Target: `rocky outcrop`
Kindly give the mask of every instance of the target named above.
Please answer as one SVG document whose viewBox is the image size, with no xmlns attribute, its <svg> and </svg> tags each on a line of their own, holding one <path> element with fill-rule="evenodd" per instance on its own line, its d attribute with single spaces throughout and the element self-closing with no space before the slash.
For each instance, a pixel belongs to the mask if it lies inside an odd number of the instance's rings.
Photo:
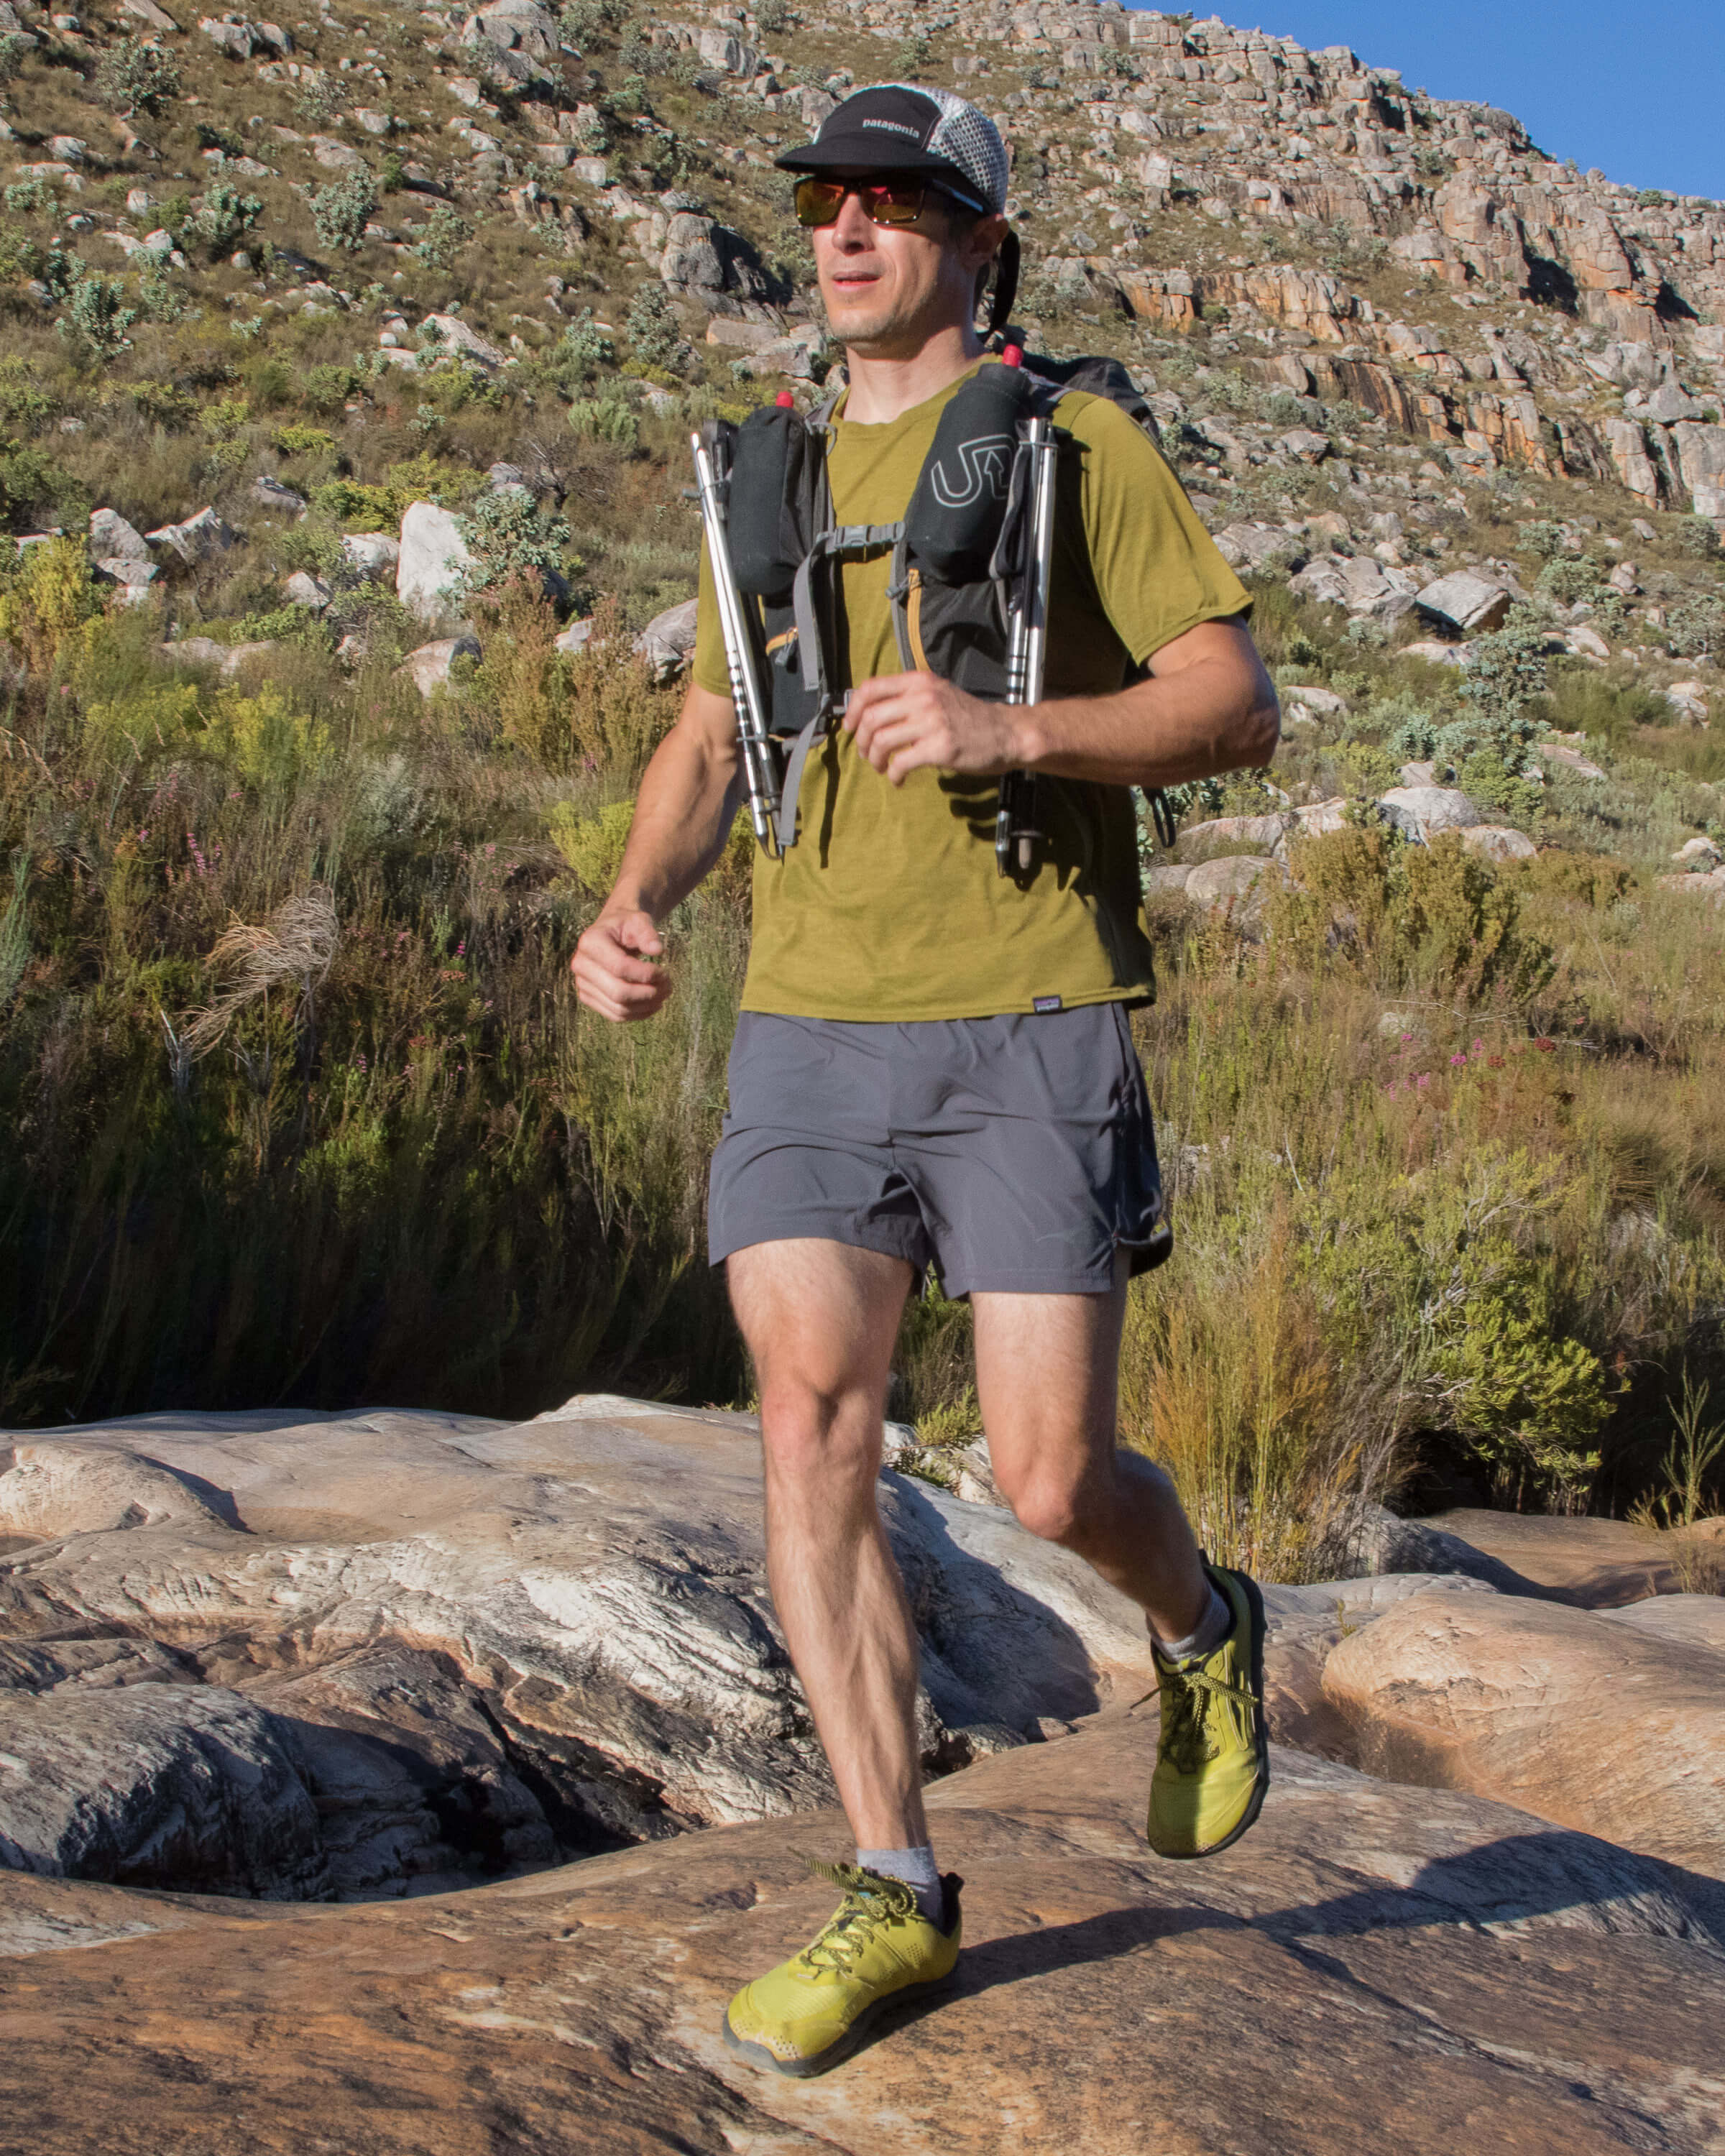
<svg viewBox="0 0 1725 2156">
<path fill-rule="evenodd" d="M 442 624 L 456 608 L 463 572 L 471 566 L 471 557 L 453 513 L 432 503 L 416 501 L 404 512 L 400 530 L 395 576 L 396 596 L 408 610 L 427 624 Z"/>
<path fill-rule="evenodd" d="M 326 1894 L 331 1887 L 307 1768 L 289 1722 L 224 1688 L 176 1681 L 148 1662 L 136 1672 L 113 1661 L 95 1670 L 49 1650 L 37 1656 L 43 1690 L 0 1691 L 0 1752 L 6 1763 L 0 1790 L 0 1864 L 39 1875 L 114 1881 L 124 1884 L 294 1898 Z"/>
<path fill-rule="evenodd" d="M 1712 2098 L 1692 2071 L 1725 2001 L 1719 1792 L 1725 1635 L 1711 1598 L 1685 1596 L 1600 1616 L 1534 1598 L 1537 1583 L 1442 1528 L 1363 1513 L 1353 1561 L 1425 1568 L 1267 1590 L 1266 1712 L 1280 1748 L 1264 1818 L 1237 1848 L 1199 1868 L 1156 1865 L 1141 1839 L 1155 1726 L 1149 1645 L 1137 1610 L 998 1507 L 985 1442 L 965 1448 L 952 1492 L 886 1471 L 882 1501 L 923 1641 L 922 1722 L 936 1844 L 966 1887 L 967 1951 L 952 1996 L 809 2087 L 758 2079 L 723 2048 L 717 2022 L 729 1990 L 805 1936 L 831 1903 L 795 1859 L 847 1845 L 765 1590 L 757 1439 L 748 1419 L 590 1395 L 526 1424 L 424 1414 L 157 1415 L 110 1427 L 15 1435 L 0 1462 L 0 1953 L 28 1965 L 3 2073 L 34 2150 L 72 2156 L 133 2112 L 180 2148 L 226 2145 L 241 2114 L 249 2149 L 297 2151 L 339 2087 L 366 2091 L 367 2147 L 458 2156 L 477 2146 L 994 2150 L 1003 2118 L 1106 2156 L 1142 2147 L 1146 2119 L 1199 2123 L 1171 2146 L 1325 2155 L 1368 2131 L 1399 2149 L 1460 2142 L 1480 2114 L 1528 2148 L 1620 2148 L 1634 2122 L 1657 2118 L 1663 2148 L 1702 2156 Z M 1289 2016 L 1325 2025 L 1322 2073 L 1289 2072 Z M 1530 1540 L 1551 1565 L 1601 1522 L 1552 1521 Z M 891 1457 L 927 1469 L 912 1432 L 892 1431 Z"/>
<path fill-rule="evenodd" d="M 1394 788 L 1380 797 L 1378 806 L 1385 820 L 1408 836 L 1425 843 L 1441 832 L 1464 829 L 1484 821 L 1477 807 L 1467 795 L 1458 789 L 1428 784 Z"/>
<path fill-rule="evenodd" d="M 696 601 L 692 598 L 671 607 L 654 618 L 634 640 L 634 649 L 661 681 L 674 679 L 692 663 L 696 641 Z"/>
<path fill-rule="evenodd" d="M 470 634 L 465 633 L 435 640 L 414 649 L 402 662 L 397 672 L 408 677 L 423 696 L 429 696 L 451 682 L 454 662 L 459 658 L 480 659 L 482 653 L 479 639 Z"/>
<path fill-rule="evenodd" d="M 1334 1648 L 1323 1666 L 1323 1694 L 1355 1728 L 1358 1763 L 1390 1779 L 1471 1789 L 1725 1880 L 1725 1652 L 1538 1599 L 1419 1594 Z"/>
<path fill-rule="evenodd" d="M 309 1848 L 285 1838 L 280 1874 L 251 1880 L 255 1892 L 398 1892 L 410 1878 L 463 1876 L 824 1801 L 828 1774 L 770 1609 L 761 1538 L 758 1441 L 747 1420 L 593 1398 L 519 1427 L 410 1414 L 244 1419 L 154 1417 L 112 1430 L 18 1439 L 0 1476 L 0 1531 L 13 1637 L 151 1644 L 161 1659 L 144 1670 L 121 1658 L 102 1683 L 149 1681 L 154 1765 L 114 1814 L 101 1876 L 127 1876 L 125 1820 L 147 1835 L 150 1789 L 167 1805 L 203 1743 L 190 1723 L 175 1751 L 169 1730 L 218 1697 L 293 1774 L 318 1820 Z M 1137 1613 L 1073 1558 L 1032 1540 L 1004 1513 L 890 1474 L 882 1498 L 923 1639 L 922 1741 L 932 1772 L 1037 1738 L 1153 1681 L 1147 1639 Z M 25 1709 L 45 1729 L 65 1712 L 85 1717 L 85 1672 L 48 1665 Z M 0 1834 L 77 1871 L 76 1850 L 52 1820 L 13 1819 L 0 1776 Z M 78 1719 L 77 1758 L 98 1770 Z M 129 1757 L 130 1738 L 116 1729 L 111 1756 Z"/>
<path fill-rule="evenodd" d="M 1425 1530 L 1465 1546 L 1510 1570 L 1544 1598 L 1584 1608 L 1601 1609 L 1672 1594 L 1678 1584 L 1671 1558 L 1672 1537 L 1627 1522 L 1592 1517 L 1565 1518 L 1464 1508 L 1436 1516 L 1420 1525 Z"/>
<path fill-rule="evenodd" d="M 730 1991 L 810 1935 L 834 1901 L 798 1858 L 849 1847 L 836 1815 L 732 1827 L 459 1895 L 326 1910 L 239 1907 L 71 1882 L 0 1876 L 0 1946 L 16 1975 L 3 2078 L 35 2156 L 86 2156 L 91 2147 L 226 2148 L 290 2156 L 328 2135 L 333 2100 L 352 2107 L 376 2156 L 459 2156 L 488 2147 L 860 2156 L 993 2156 L 1008 2121 L 1014 2146 L 1136 2156 L 1146 2148 L 1256 2156 L 1322 2156 L 1362 2145 L 1433 2155 L 1492 2143 L 1551 2156 L 1594 2156 L 1640 2145 L 1694 2156 L 1713 2145 L 1716 2098 L 1708 2071 L 1725 1995 L 1709 1883 L 1475 1796 L 1396 1787 L 1285 1750 L 1260 1825 L 1235 1849 L 1201 1866 L 1157 1864 L 1141 1838 L 1153 1711 L 980 1763 L 930 1793 L 937 1850 L 965 1878 L 966 1949 L 951 1994 L 900 2017 L 833 2076 L 803 2084 L 757 2075 L 725 2049 L 718 2025 Z"/>
<path fill-rule="evenodd" d="M 188 565 L 195 565 L 234 546 L 237 536 L 213 507 L 206 507 L 182 522 L 165 526 L 146 535 L 150 545 L 168 547 Z"/>
</svg>

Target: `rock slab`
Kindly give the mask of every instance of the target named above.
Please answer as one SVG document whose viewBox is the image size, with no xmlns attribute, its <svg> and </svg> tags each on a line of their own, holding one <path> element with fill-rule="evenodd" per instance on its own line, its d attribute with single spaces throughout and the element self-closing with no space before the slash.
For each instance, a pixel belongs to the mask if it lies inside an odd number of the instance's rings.
<svg viewBox="0 0 1725 2156">
<path fill-rule="evenodd" d="M 1538 1599 L 1426 1592 L 1413 1596 L 1334 1648 L 1323 1667 L 1323 1693 L 1358 1732 L 1359 1764 L 1390 1779 L 1467 1789 L 1520 1805 L 1557 1824 L 1599 1835 L 1714 1878 L 1725 1879 L 1725 1652 Z"/>
<path fill-rule="evenodd" d="M 472 561 L 454 514 L 430 502 L 416 501 L 405 510 L 400 531 L 395 579 L 397 597 L 403 606 L 422 620 L 437 625 L 456 608 L 460 578 Z"/>
<path fill-rule="evenodd" d="M 845 1847 L 837 1815 L 729 1828 L 456 1896 L 338 1909 L 249 1907 L 15 1876 L 0 1879 L 0 1951 L 13 1954 L 0 2087 L 35 2156 L 291 2156 L 333 2144 L 378 2156 L 479 2156 L 500 2148 L 614 2156 L 995 2156 L 1004 2148 L 1117 2156 L 1326 2156 L 1363 2146 L 1418 2156 L 1491 2147 L 1541 2156 L 1716 2149 L 1725 1967 L 1694 1893 L 1663 1866 L 1475 1798 L 1395 1788 L 1284 1751 L 1261 1822 L 1240 1845 L 1202 1866 L 1158 1864 L 1141 1839 L 1154 1714 L 1141 1713 L 979 1763 L 932 1793 L 940 1856 L 965 1876 L 966 1948 L 952 1993 L 900 2018 L 833 2075 L 804 2084 L 758 2075 L 725 2049 L 719 2021 L 731 1990 L 809 1938 L 834 1903 L 797 1858 Z"/>
<path fill-rule="evenodd" d="M 0 1583 L 9 1639 L 28 1645 L 47 1674 L 0 1674 L 46 1752 L 56 1727 L 89 1787 L 131 1774 L 124 1733 L 86 1742 L 82 1673 L 49 1644 L 70 1637 L 105 1649 L 117 1668 L 147 1646 L 151 1714 L 187 1723 L 207 1696 L 261 1712 L 316 1810 L 323 1886 L 260 1810 L 258 1844 L 282 1850 L 279 1873 L 247 1874 L 249 1892 L 396 1893 L 726 1820 L 769 1816 L 827 1799 L 831 1782 L 773 1616 L 764 1572 L 759 1436 L 749 1419 L 593 1396 L 516 1427 L 430 1414 L 145 1417 L 106 1429 L 20 1435 L 0 1456 Z M 924 1645 L 919 1723 L 931 1774 L 1027 1742 L 1154 1682 L 1148 1641 L 1137 1612 L 1073 1558 L 1031 1538 L 1007 1513 L 889 1473 L 882 1502 Z M 0 1775 L 0 1830 L 23 1850 L 61 1846 L 27 1803 L 26 1784 Z M 59 1867 L 121 1877 L 149 1836 L 141 1825 L 129 1845 L 86 1865 L 69 1843 Z M 177 1884 L 223 1890 L 230 1881 L 203 1838 L 177 1875 Z M 190 1771 L 182 1746 L 143 1779 L 169 1795 Z M 116 1817 L 143 1820 L 142 1797 Z"/>
</svg>

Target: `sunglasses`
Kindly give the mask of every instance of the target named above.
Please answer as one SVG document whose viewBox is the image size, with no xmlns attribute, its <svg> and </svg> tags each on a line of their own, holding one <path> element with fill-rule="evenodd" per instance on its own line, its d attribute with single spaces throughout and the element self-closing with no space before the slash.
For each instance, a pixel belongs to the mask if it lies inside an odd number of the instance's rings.
<svg viewBox="0 0 1725 2156">
<path fill-rule="evenodd" d="M 831 225 L 838 219 L 847 196 L 856 195 L 871 223 L 887 227 L 908 227 L 919 221 L 930 198 L 961 203 L 966 207 L 978 208 L 952 192 L 915 177 L 870 180 L 830 178 L 809 176 L 799 180 L 794 190 L 795 213 L 802 227 L 814 228 Z"/>
</svg>

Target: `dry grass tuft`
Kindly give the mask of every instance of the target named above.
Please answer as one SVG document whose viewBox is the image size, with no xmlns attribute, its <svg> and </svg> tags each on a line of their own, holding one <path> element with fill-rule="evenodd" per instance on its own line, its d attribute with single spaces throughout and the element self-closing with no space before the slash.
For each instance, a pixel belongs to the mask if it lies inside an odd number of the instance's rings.
<svg viewBox="0 0 1725 2156">
<path fill-rule="evenodd" d="M 208 1007 L 188 1014 L 180 1037 L 189 1060 L 199 1060 L 220 1044 L 238 1014 L 259 998 L 267 998 L 272 991 L 290 986 L 296 991 L 297 1017 L 302 1018 L 334 962 L 340 938 L 334 894 L 326 885 L 316 885 L 278 907 L 262 927 L 234 921 L 218 940 L 208 957 L 212 970 L 236 976 Z"/>
<path fill-rule="evenodd" d="M 1345 1393 L 1314 1304 L 1293 1282 L 1286 1223 L 1276 1219 L 1254 1258 L 1231 1278 L 1219 1278 L 1200 1265 L 1134 1295 L 1127 1324 L 1122 1368 L 1122 1435 L 1127 1443 L 1157 1459 L 1172 1476 L 1203 1545 L 1215 1560 L 1278 1582 L 1325 1577 L 1348 1530 L 1365 1465 L 1363 1438 L 1345 1412 Z"/>
</svg>

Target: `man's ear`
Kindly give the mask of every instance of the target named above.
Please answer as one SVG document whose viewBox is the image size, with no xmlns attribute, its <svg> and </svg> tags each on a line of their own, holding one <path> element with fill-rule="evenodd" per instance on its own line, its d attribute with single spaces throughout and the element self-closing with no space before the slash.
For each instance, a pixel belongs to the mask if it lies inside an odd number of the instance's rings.
<svg viewBox="0 0 1725 2156">
<path fill-rule="evenodd" d="M 969 230 L 965 248 L 968 265 L 978 274 L 993 259 L 1009 229 L 1008 220 L 1004 214 L 992 213 L 978 218 Z"/>
</svg>

